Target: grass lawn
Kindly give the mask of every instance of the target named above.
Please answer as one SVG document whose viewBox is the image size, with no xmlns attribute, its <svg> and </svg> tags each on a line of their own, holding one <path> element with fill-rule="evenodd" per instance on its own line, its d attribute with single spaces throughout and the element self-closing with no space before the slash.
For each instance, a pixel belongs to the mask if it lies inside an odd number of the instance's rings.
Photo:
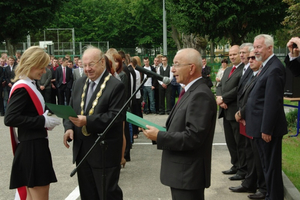
<svg viewBox="0 0 300 200">
<path fill-rule="evenodd" d="M 297 116 L 295 112 L 294 113 L 292 118 L 288 113 L 287 116 L 287 120 L 290 125 L 289 126 L 289 133 L 283 137 L 282 146 L 282 168 L 284 172 L 299 191 L 300 191 L 300 169 L 299 171 L 300 165 L 300 134 L 296 137 L 288 137 L 291 135 L 295 135 L 296 133 L 296 123 L 292 123 L 289 121 L 295 121 L 295 116 L 297 120 Z"/>
</svg>

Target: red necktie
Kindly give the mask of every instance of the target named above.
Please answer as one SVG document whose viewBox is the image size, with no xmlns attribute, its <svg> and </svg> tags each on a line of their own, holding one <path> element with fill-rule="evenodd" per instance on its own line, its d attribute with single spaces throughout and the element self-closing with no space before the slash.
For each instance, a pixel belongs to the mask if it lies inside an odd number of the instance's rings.
<svg viewBox="0 0 300 200">
<path fill-rule="evenodd" d="M 185 93 L 185 89 L 182 89 L 181 94 L 180 92 L 179 97 L 176 104 L 177 105 L 182 97 Z"/>
<path fill-rule="evenodd" d="M 235 70 L 236 68 L 236 66 L 232 66 L 234 67 L 232 68 L 228 77 L 229 78 Z"/>
<path fill-rule="evenodd" d="M 67 83 L 66 82 L 66 77 L 65 70 L 66 70 L 64 66 L 63 68 L 63 84 Z"/>
</svg>

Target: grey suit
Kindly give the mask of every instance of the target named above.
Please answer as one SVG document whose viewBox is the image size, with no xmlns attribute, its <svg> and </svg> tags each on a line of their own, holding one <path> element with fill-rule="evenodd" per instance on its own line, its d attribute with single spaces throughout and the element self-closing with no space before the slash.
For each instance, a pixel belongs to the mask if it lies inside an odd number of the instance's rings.
<svg viewBox="0 0 300 200">
<path fill-rule="evenodd" d="M 73 80 L 76 81 L 78 79 L 82 77 L 86 77 L 86 74 L 84 73 L 84 69 L 81 76 L 80 73 L 79 68 L 77 68 L 73 70 Z"/>
<path fill-rule="evenodd" d="M 245 139 L 239 132 L 239 123 L 235 119 L 235 114 L 238 110 L 237 100 L 238 86 L 241 78 L 244 65 L 242 62 L 238 67 L 232 74 L 229 78 L 229 75 L 232 67 L 227 68 L 224 72 L 223 78 L 222 78 L 220 83 L 217 88 L 216 93 L 217 96 L 222 96 L 224 103 L 227 104 L 228 108 L 224 109 L 220 107 L 219 112 L 219 118 L 223 118 L 223 123 L 226 141 L 227 145 L 231 158 L 231 162 L 233 166 L 233 169 L 238 170 L 238 174 L 245 177 L 246 171 L 243 167 L 243 163 L 245 163 L 245 155 L 244 151 Z"/>
<path fill-rule="evenodd" d="M 46 103 L 51 103 L 51 85 L 52 73 L 50 69 L 48 68 L 46 68 L 46 73 L 43 74 L 40 80 L 37 81 L 37 84 L 38 88 L 43 96 L 45 100 Z M 45 88 L 44 90 L 40 90 L 40 86 L 44 86 Z"/>
<path fill-rule="evenodd" d="M 166 122 L 167 132 L 159 131 L 157 138 L 157 148 L 163 150 L 162 157 L 161 172 L 160 177 L 162 183 L 173 188 L 185 190 L 204 190 L 210 186 L 211 162 L 211 156 L 212 142 L 215 128 L 216 116 L 216 108 L 215 99 L 211 91 L 206 84 L 206 80 L 202 78 L 194 83 L 182 97 L 178 104 L 173 108 Z"/>
</svg>

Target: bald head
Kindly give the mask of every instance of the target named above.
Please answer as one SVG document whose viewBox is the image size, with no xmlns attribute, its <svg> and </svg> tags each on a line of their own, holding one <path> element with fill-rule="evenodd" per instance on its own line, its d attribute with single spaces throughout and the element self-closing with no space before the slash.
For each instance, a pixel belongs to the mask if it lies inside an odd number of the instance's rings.
<svg viewBox="0 0 300 200">
<path fill-rule="evenodd" d="M 174 64 L 172 68 L 172 71 L 175 78 L 178 83 L 181 83 L 186 85 L 197 78 L 201 76 L 202 68 L 202 61 L 201 54 L 196 50 L 191 48 L 187 48 L 185 49 L 179 50 L 175 56 L 173 62 Z"/>
<path fill-rule="evenodd" d="M 192 48 L 185 48 L 187 49 L 182 49 L 177 52 L 176 56 L 178 55 L 184 57 L 182 58 L 185 63 L 191 63 L 195 64 L 198 72 L 198 69 L 201 73 L 202 69 L 202 58 L 200 53 L 196 50 Z"/>
<path fill-rule="evenodd" d="M 241 60 L 239 52 L 239 46 L 237 45 L 233 45 L 229 50 L 229 58 L 231 62 L 233 65 L 237 65 L 241 63 Z"/>
</svg>

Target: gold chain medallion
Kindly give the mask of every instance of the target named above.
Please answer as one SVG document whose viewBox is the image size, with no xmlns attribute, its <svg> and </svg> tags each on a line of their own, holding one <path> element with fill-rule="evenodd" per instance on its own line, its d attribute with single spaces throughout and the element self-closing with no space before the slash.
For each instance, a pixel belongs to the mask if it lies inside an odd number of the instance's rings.
<svg viewBox="0 0 300 200">
<path fill-rule="evenodd" d="M 111 75 L 110 73 L 109 75 L 105 77 L 104 81 L 101 86 L 100 89 L 100 91 L 98 92 L 96 97 L 94 101 L 93 100 L 92 108 L 89 110 L 88 115 L 89 116 L 93 114 L 94 113 L 94 109 L 98 102 L 98 100 L 101 96 L 103 91 L 104 88 L 105 90 L 106 84 L 106 83 L 109 79 Z M 81 105 L 80 103 L 81 109 L 81 115 L 85 114 L 84 113 L 84 99 L 87 87 L 88 81 L 89 80 L 88 78 L 84 86 L 82 95 L 81 96 Z M 90 136 L 90 135 L 87 131 L 86 126 L 83 126 L 82 129 L 82 134 L 85 136 Z"/>
</svg>

